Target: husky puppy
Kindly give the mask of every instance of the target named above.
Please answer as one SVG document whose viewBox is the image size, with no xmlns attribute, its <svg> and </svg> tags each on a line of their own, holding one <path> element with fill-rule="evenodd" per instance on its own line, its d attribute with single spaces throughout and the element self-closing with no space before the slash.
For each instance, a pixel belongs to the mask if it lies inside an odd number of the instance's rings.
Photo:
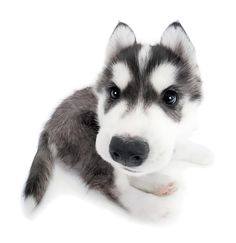
<svg viewBox="0 0 236 243">
<path fill-rule="evenodd" d="M 54 112 L 41 133 L 37 152 L 34 158 L 24 190 L 25 199 L 33 200 L 37 206 L 41 201 L 47 188 L 53 169 L 55 160 L 58 159 L 75 170 L 89 188 L 97 190 L 108 198 L 133 214 L 145 214 L 147 208 L 155 207 L 157 216 L 165 215 L 165 207 L 161 203 L 161 196 L 169 194 L 177 188 L 172 179 L 159 172 L 169 164 L 171 160 L 178 159 L 202 163 L 206 163 L 209 157 L 207 150 L 200 146 L 192 143 L 187 140 L 195 127 L 194 118 L 202 96 L 201 81 L 194 48 L 188 36 L 179 22 L 173 22 L 163 33 L 160 43 L 156 45 L 143 45 L 136 42 L 135 34 L 129 26 L 123 23 L 117 25 L 110 38 L 107 48 L 105 66 L 94 86 L 77 91 L 71 96 L 64 100 L 60 106 Z"/>
</svg>

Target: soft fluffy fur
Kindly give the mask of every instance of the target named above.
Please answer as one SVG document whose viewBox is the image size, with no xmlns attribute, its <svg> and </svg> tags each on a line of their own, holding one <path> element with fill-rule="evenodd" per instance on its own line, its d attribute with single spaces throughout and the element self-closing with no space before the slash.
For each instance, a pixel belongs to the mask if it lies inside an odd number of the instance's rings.
<svg viewBox="0 0 236 243">
<path fill-rule="evenodd" d="M 176 158 L 198 162 L 205 162 L 207 154 L 203 148 L 190 143 L 186 140 L 195 127 L 194 118 L 202 96 L 200 75 L 193 46 L 180 23 L 174 22 L 166 29 L 159 44 L 153 46 L 136 43 L 136 37 L 130 27 L 123 23 L 119 23 L 115 29 L 108 43 L 105 67 L 94 86 L 78 91 L 61 103 L 45 126 L 41 134 L 37 153 L 36 153 L 24 191 L 25 198 L 35 199 L 36 204 L 40 203 L 47 188 L 55 159 L 58 158 L 67 165 L 74 169 L 89 187 L 97 190 L 122 207 L 135 214 L 147 214 L 146 208 L 157 208 L 156 215 L 161 216 L 166 214 L 165 206 L 158 204 L 158 196 L 169 194 L 176 189 L 172 179 L 157 173 L 162 169 L 172 160 Z M 109 152 L 109 145 L 113 136 L 119 136 L 123 138 L 140 138 L 149 145 L 149 155 L 139 166 L 127 166 L 113 160 Z M 164 92 L 169 89 L 174 90 L 178 95 L 178 103 L 173 107 L 167 106 L 163 101 Z M 111 99 L 110 94 L 110 87 L 118 87 L 121 94 L 119 99 Z M 201 156 L 197 153 L 201 149 Z M 199 157 L 203 161 L 198 161 Z"/>
</svg>

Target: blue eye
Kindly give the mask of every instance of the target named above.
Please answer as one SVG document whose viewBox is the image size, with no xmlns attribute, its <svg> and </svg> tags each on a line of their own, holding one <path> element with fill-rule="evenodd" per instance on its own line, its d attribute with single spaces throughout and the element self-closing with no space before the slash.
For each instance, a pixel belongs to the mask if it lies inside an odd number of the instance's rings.
<svg viewBox="0 0 236 243">
<path fill-rule="evenodd" d="M 115 87 L 111 87 L 113 88 L 110 88 L 109 92 L 110 90 L 110 96 L 112 99 L 116 99 L 120 98 L 120 92 L 119 88 Z"/>
<path fill-rule="evenodd" d="M 169 106 L 173 106 L 177 103 L 178 97 L 178 96 L 177 92 L 176 92 L 172 90 L 167 90 L 164 94 L 162 100 L 163 98 L 163 100 L 165 103 L 166 104 Z"/>
</svg>

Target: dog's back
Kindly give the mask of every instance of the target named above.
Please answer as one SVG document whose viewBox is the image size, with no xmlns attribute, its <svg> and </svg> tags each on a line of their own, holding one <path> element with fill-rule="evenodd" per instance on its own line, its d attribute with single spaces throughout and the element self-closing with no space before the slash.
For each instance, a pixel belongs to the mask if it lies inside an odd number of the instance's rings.
<svg viewBox="0 0 236 243">
<path fill-rule="evenodd" d="M 83 179 L 86 184 L 90 187 L 104 192 L 110 199 L 115 200 L 115 195 L 112 194 L 111 190 L 113 182 L 113 170 L 112 166 L 102 160 L 96 151 L 95 144 L 96 136 L 99 128 L 98 126 L 96 113 L 97 100 L 90 87 L 76 92 L 71 96 L 64 100 L 58 108 L 56 109 L 51 118 L 46 124 L 44 129 L 40 137 L 38 149 L 32 164 L 24 192 L 26 198 L 31 197 L 35 200 L 36 205 L 39 204 L 47 188 L 52 171 L 55 159 L 58 158 L 71 168 L 74 168 Z"/>
</svg>

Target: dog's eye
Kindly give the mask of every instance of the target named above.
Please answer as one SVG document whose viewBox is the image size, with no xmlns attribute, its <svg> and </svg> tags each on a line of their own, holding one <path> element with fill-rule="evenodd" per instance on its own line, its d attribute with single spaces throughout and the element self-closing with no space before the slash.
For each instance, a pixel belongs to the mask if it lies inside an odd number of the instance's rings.
<svg viewBox="0 0 236 243">
<path fill-rule="evenodd" d="M 163 97 L 163 101 L 169 106 L 174 106 L 177 102 L 178 96 L 177 92 L 176 92 L 172 90 L 168 90 L 164 93 Z"/>
<path fill-rule="evenodd" d="M 111 87 L 113 88 L 110 88 L 110 97 L 113 99 L 118 99 L 120 96 L 120 92 L 119 88 L 115 87 Z"/>
</svg>

